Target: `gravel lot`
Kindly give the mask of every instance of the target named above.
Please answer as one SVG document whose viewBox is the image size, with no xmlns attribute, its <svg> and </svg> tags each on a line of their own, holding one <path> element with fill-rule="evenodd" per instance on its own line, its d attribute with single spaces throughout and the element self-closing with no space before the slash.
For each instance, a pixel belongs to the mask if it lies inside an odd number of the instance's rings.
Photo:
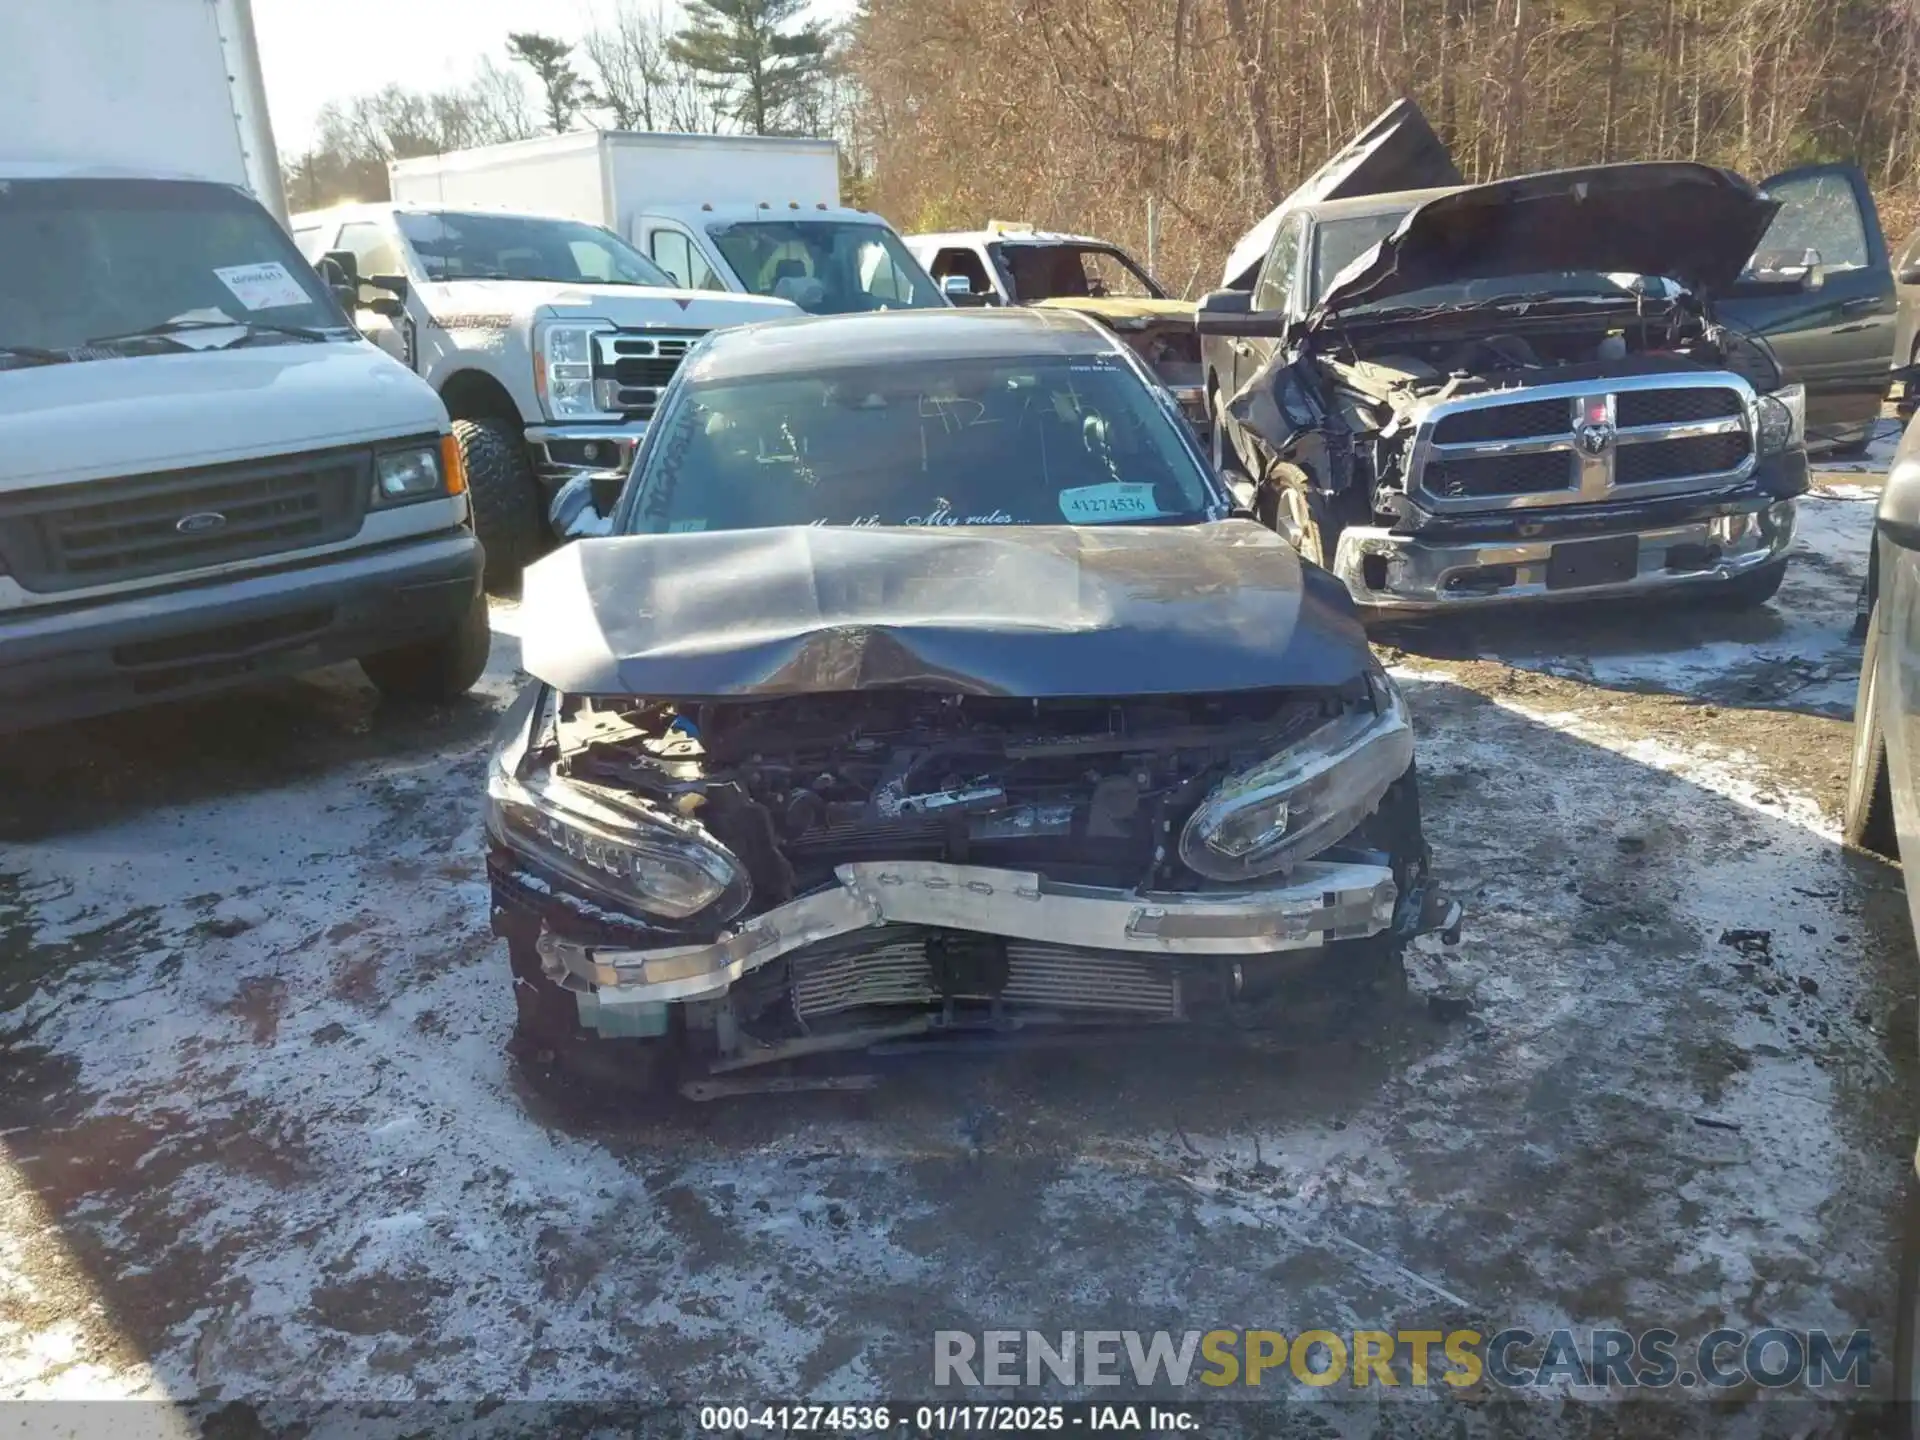
<svg viewBox="0 0 1920 1440">
<path fill-rule="evenodd" d="M 227 1400 L 924 1396 L 934 1329 L 1530 1326 L 1869 1328 L 1890 1341 L 1897 1194 L 1911 1141 L 1914 961 L 1897 870 L 1841 850 L 1835 839 L 1859 649 L 1847 640 L 1879 476 L 1829 472 L 1803 508 L 1801 553 L 1775 605 L 1747 615 L 1599 611 L 1418 628 L 1379 637 L 1416 707 L 1429 832 L 1444 879 L 1469 905 L 1464 943 L 1413 956 L 1413 993 L 1352 1026 L 1254 1050 L 1200 1049 L 1164 1035 L 1126 1048 L 948 1055 L 890 1063 L 878 1090 L 636 1110 L 538 1086 L 504 1052 L 512 1014 L 503 949 L 488 937 L 477 801 L 491 722 L 514 688 L 514 612 L 500 610 L 494 667 L 479 699 L 437 714 L 384 714 L 350 668 L 218 700 L 0 741 L 0 1065 L 0 1396 Z M 1772 1404 L 1742 1420 L 1755 1432 L 1826 1433 L 1833 1415 Z M 1640 1431 L 1694 1426 L 1703 1408 L 1677 1393 Z M 1770 931 L 1764 957 L 1721 942 L 1728 930 Z M 1394 1426 L 1417 1430 L 1434 1407 L 1395 1406 Z M 1313 1407 L 1350 1434 L 1357 1407 Z M 1555 1407 L 1539 1425 L 1587 1431 Z"/>
</svg>

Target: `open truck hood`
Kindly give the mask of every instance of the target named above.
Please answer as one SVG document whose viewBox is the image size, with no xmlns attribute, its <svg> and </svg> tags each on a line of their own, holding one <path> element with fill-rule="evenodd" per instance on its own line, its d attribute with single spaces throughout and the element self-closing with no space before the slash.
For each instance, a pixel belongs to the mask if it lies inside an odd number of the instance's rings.
<svg viewBox="0 0 1920 1440">
<path fill-rule="evenodd" d="M 1460 184 L 1463 179 L 1449 152 L 1416 103 L 1404 99 L 1389 106 L 1233 246 L 1222 278 L 1222 288 L 1250 290 L 1285 215 L 1301 205 L 1376 194 L 1427 189 Z"/>
<path fill-rule="evenodd" d="M 1738 174 L 1689 162 L 1644 162 L 1561 170 L 1469 187 L 1428 201 L 1408 214 L 1394 233 L 1344 271 L 1322 297 L 1313 319 L 1436 285 L 1520 275 L 1578 271 L 1660 276 L 1711 295 L 1735 283 L 1780 207 Z"/>
<path fill-rule="evenodd" d="M 1354 679 L 1373 662 L 1345 588 L 1262 526 L 1239 520 L 1189 526 L 1112 529 L 1025 526 L 934 529 L 804 527 L 582 540 L 529 568 L 523 588 L 522 654 L 525 670 L 563 692 L 680 699 L 842 692 L 889 688 L 1036 698 L 1334 687 Z"/>
</svg>

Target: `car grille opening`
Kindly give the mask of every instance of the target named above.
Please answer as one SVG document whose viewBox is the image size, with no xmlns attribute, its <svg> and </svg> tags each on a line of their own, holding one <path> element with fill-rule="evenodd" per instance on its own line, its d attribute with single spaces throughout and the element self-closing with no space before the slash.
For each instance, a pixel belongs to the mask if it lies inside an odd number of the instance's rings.
<svg viewBox="0 0 1920 1440">
<path fill-rule="evenodd" d="M 1746 434 L 1738 433 L 1646 442 L 1620 446 L 1615 467 L 1615 485 L 1631 485 L 1734 470 L 1747 460 L 1750 443 Z"/>
<path fill-rule="evenodd" d="M 1572 489 L 1577 480 L 1576 460 L 1571 451 L 1554 451 L 1512 455 L 1454 456 L 1428 463 L 1424 483 L 1432 492 L 1450 498 L 1510 496 Z"/>
<path fill-rule="evenodd" d="M 1689 423 L 1715 419 L 1743 417 L 1744 409 L 1738 392 L 1719 388 L 1683 389 L 1621 392 L 1615 399 L 1616 423 L 1620 428 Z"/>
<path fill-rule="evenodd" d="M 1573 428 L 1572 402 L 1564 399 L 1523 402 L 1462 411 L 1445 417 L 1437 423 L 1433 437 L 1436 443 L 1451 444 L 1534 438 L 1569 434 Z"/>
<path fill-rule="evenodd" d="M 0 498 L 0 556 L 25 589 L 54 592 L 178 572 L 341 541 L 360 529 L 371 481 L 371 457 L 365 453 L 336 453 L 265 463 L 256 462 L 111 479 L 23 492 Z"/>
<path fill-rule="evenodd" d="M 605 408 L 638 418 L 651 418 L 661 394 L 671 381 L 685 357 L 701 336 L 697 333 L 649 334 L 614 332 L 599 335 L 595 375 Z"/>
</svg>

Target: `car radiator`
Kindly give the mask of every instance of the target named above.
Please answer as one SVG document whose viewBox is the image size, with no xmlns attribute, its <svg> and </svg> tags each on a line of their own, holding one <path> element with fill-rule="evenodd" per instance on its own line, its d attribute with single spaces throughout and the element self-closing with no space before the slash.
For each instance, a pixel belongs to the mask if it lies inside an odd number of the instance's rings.
<svg viewBox="0 0 1920 1440">
<path fill-rule="evenodd" d="M 1743 379 L 1728 372 L 1702 372 L 1607 377 L 1590 381 L 1511 389 L 1437 400 L 1418 413 L 1409 467 L 1411 487 L 1424 507 L 1443 513 L 1598 503 L 1732 488 L 1746 481 L 1754 466 L 1755 394 Z"/>
<path fill-rule="evenodd" d="M 803 1022 L 849 1010 L 874 1007 L 931 1008 L 947 1000 L 999 1003 L 1013 1009 L 1174 1019 L 1182 1014 L 1179 979 L 1168 964 L 1136 955 L 1022 940 L 1005 941 L 1003 970 L 998 944 L 991 937 L 956 935 L 910 926 L 883 926 L 797 951 L 788 961 L 793 1007 Z M 945 958 L 950 945 L 961 961 Z"/>
</svg>

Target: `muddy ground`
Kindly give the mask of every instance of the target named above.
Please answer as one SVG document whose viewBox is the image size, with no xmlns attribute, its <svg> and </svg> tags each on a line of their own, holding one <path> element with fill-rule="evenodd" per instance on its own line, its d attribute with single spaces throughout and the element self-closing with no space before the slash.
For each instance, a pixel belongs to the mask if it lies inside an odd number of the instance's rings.
<svg viewBox="0 0 1920 1440">
<path fill-rule="evenodd" d="M 0 1396 L 275 1402 L 926 1396 L 935 1329 L 1620 1327 L 1870 1329 L 1889 1344 L 1899 1193 L 1913 1134 L 1914 958 L 1897 869 L 1842 850 L 1835 839 L 1859 647 L 1847 639 L 1879 476 L 1829 473 L 1804 508 L 1800 556 L 1775 604 L 1750 614 L 1589 607 L 1544 621 L 1448 623 L 1379 636 L 1416 708 L 1428 827 L 1441 875 L 1469 908 L 1459 948 L 1421 942 L 1406 998 L 1261 1048 L 1203 1048 L 1164 1032 L 1127 1047 L 892 1059 L 876 1091 L 651 1108 L 555 1091 L 506 1055 L 512 1011 L 502 948 L 489 938 L 477 808 L 488 732 L 514 687 L 514 612 L 500 611 L 494 671 L 472 702 L 430 714 L 384 712 L 349 668 L 234 696 L 0 741 Z M 1318 1434 L 1498 1430 L 1497 1416 L 1393 1403 L 1307 1406 Z M 1866 1424 L 1829 1406 L 1762 1404 L 1718 1421 L 1758 1433 L 1837 1434 Z M 1708 1413 L 1690 1391 L 1618 1424 L 1641 1433 L 1695 1433 Z M 1593 1416 L 1549 1401 L 1526 1412 L 1524 1429 L 1587 1434 Z"/>
</svg>

